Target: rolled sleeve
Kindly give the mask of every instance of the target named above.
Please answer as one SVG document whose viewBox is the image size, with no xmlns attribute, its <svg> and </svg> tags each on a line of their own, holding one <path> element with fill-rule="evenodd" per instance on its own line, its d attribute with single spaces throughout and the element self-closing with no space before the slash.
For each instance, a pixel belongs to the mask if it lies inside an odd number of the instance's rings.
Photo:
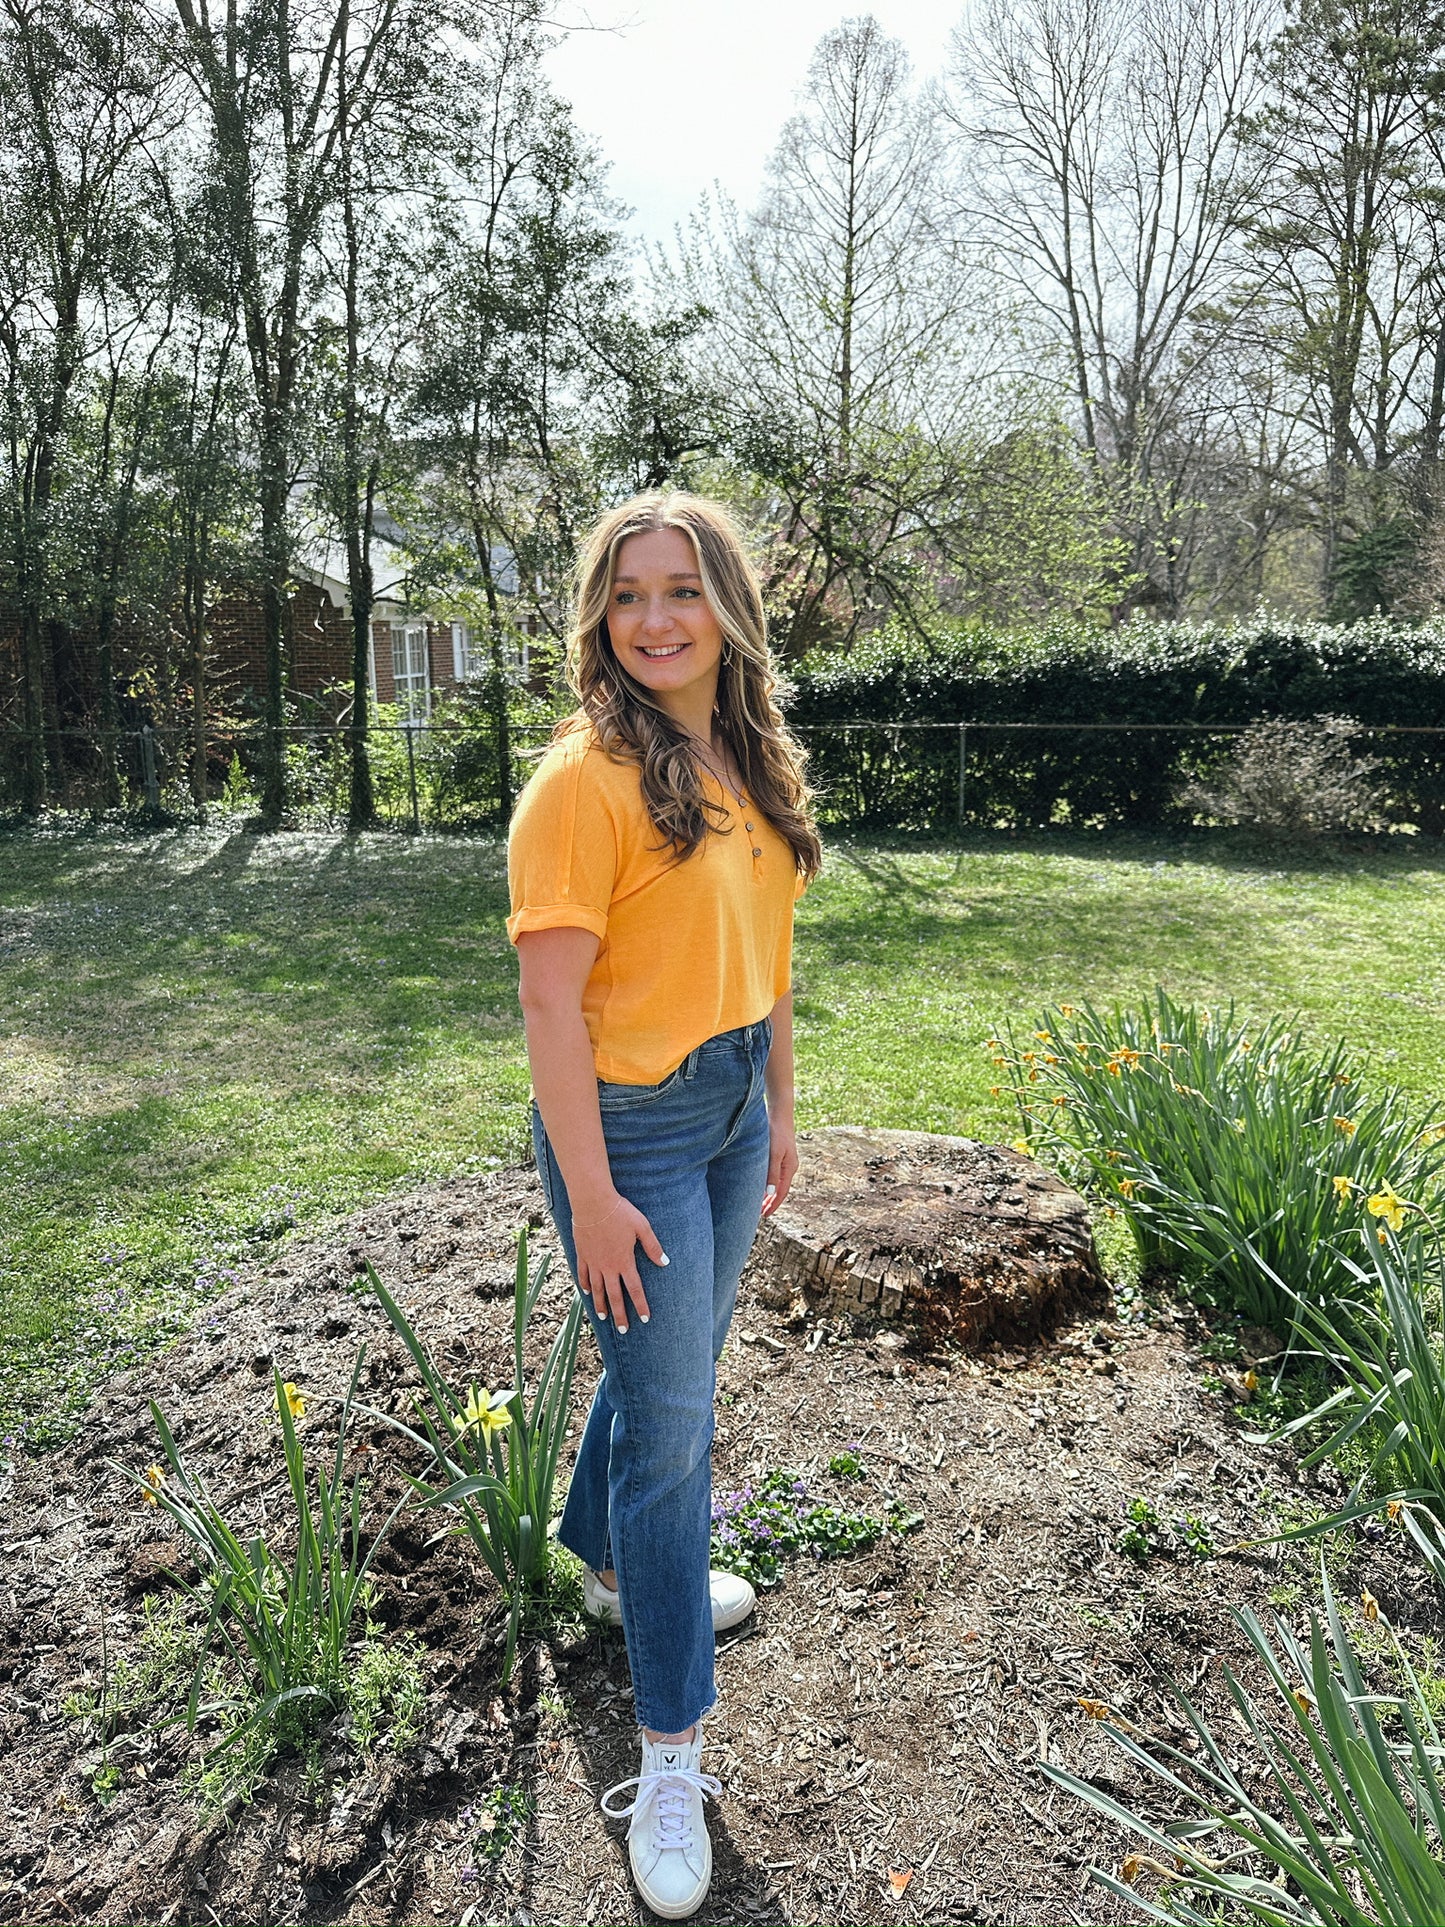
<svg viewBox="0 0 1445 1927">
<path fill-rule="evenodd" d="M 559 928 L 582 928 L 606 940 L 609 912 L 619 869 L 619 835 L 612 809 L 589 772 L 580 747 L 562 749 L 544 761 L 523 794 L 512 821 L 508 850 L 510 908 L 506 929 L 513 944 L 525 932 Z"/>
<path fill-rule="evenodd" d="M 521 934 L 560 928 L 580 928 L 592 932 L 602 941 L 607 936 L 607 914 L 577 903 L 562 903 L 549 905 L 525 906 L 508 917 L 506 924 L 508 935 L 514 945 Z"/>
</svg>

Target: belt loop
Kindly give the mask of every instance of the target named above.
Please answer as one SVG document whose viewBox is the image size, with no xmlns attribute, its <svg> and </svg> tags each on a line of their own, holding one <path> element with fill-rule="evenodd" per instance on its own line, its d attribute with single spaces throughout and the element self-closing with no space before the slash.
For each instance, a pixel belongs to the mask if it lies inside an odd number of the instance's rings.
<svg viewBox="0 0 1445 1927">
<path fill-rule="evenodd" d="M 701 1054 L 701 1046 L 695 1048 L 689 1053 L 683 1072 L 684 1081 L 690 1082 L 694 1079 Z"/>
</svg>

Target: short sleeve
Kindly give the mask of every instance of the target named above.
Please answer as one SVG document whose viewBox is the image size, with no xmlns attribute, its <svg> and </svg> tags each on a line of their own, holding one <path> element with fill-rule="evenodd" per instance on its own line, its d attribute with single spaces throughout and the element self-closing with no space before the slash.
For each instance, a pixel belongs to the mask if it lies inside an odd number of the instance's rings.
<svg viewBox="0 0 1445 1927">
<path fill-rule="evenodd" d="M 583 928 L 604 940 L 619 863 L 618 828 L 601 786 L 589 775 L 587 754 L 568 747 L 547 757 L 523 793 L 512 820 L 507 851 L 511 914 L 506 925 L 512 943 L 525 932 L 555 928 Z"/>
<path fill-rule="evenodd" d="M 794 895 L 794 902 L 801 900 L 808 887 L 808 878 L 799 872 L 795 882 Z"/>
</svg>

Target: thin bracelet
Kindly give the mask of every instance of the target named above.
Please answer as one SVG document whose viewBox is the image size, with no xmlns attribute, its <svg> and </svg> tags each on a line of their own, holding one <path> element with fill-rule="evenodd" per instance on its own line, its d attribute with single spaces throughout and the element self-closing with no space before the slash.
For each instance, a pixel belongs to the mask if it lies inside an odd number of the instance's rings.
<svg viewBox="0 0 1445 1927">
<path fill-rule="evenodd" d="M 590 1220 L 579 1220 L 574 1217 L 572 1221 L 574 1230 L 581 1228 L 589 1228 L 597 1224 L 608 1221 L 622 1206 L 625 1201 L 619 1197 L 616 1203 L 608 1212 Z"/>
</svg>

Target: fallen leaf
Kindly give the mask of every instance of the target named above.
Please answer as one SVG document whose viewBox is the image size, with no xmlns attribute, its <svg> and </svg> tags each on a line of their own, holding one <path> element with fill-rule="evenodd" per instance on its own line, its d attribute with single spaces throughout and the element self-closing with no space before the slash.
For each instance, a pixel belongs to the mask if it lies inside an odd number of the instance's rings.
<svg viewBox="0 0 1445 1927">
<path fill-rule="evenodd" d="M 908 1886 L 913 1876 L 912 1869 L 898 1870 L 889 1870 L 888 1877 L 892 1897 L 896 1899 L 901 1898 Z"/>
</svg>

